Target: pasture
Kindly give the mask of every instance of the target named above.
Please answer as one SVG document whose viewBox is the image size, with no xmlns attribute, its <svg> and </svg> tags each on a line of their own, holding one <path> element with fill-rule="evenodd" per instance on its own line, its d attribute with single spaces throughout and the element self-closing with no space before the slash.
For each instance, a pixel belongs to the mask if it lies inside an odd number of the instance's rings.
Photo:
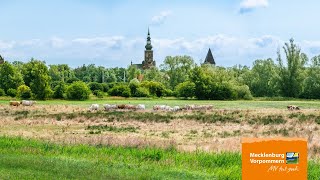
<svg viewBox="0 0 320 180">
<path fill-rule="evenodd" d="M 110 99 L 83 101 L 39 101 L 35 106 L 27 107 L 10 107 L 7 100 L 0 100 L 0 145 L 1 161 L 0 165 L 1 179 L 25 177 L 45 179 L 61 171 L 61 178 L 81 178 L 82 174 L 95 178 L 122 178 L 139 177 L 139 179 L 159 178 L 208 179 L 216 178 L 221 179 L 239 179 L 241 175 L 240 137 L 302 137 L 308 139 L 309 159 L 309 177 L 320 177 L 319 157 L 320 147 L 320 110 L 320 101 L 207 101 L 164 99 L 124 99 L 110 98 Z M 213 110 L 168 112 L 164 111 L 152 111 L 152 105 L 163 104 L 171 106 L 183 106 L 187 104 L 210 105 L 214 106 Z M 102 104 L 146 104 L 146 110 L 132 111 L 121 110 L 113 111 L 103 111 Z M 101 104 L 100 111 L 88 112 L 88 107 L 92 104 Z M 286 105 L 296 105 L 301 107 L 301 111 L 288 111 Z M 37 168 L 39 163 L 44 165 Z M 20 173 L 14 173 L 16 169 Z"/>
</svg>

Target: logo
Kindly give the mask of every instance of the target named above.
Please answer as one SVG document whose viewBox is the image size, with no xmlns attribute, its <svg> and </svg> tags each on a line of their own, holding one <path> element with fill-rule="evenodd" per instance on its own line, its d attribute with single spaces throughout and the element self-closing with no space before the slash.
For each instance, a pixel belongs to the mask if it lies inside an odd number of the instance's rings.
<svg viewBox="0 0 320 180">
<path fill-rule="evenodd" d="M 287 152 L 286 155 L 286 164 L 299 164 L 299 153 L 297 152 Z"/>
</svg>

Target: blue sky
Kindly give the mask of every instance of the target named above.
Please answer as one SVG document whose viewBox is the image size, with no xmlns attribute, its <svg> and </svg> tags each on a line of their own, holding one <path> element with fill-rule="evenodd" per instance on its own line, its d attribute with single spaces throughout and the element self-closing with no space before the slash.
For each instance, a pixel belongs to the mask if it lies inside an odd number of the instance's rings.
<svg viewBox="0 0 320 180">
<path fill-rule="evenodd" d="M 92 63 L 109 67 L 127 67 L 130 62 L 138 63 L 142 62 L 147 31 L 150 26 L 152 41 L 154 48 L 154 55 L 158 65 L 162 63 L 166 56 L 183 55 L 191 55 L 197 64 L 205 58 L 208 48 L 211 48 L 218 65 L 229 66 L 240 64 L 250 66 L 255 59 L 275 58 L 277 49 L 292 37 L 293 37 L 305 53 L 310 57 L 320 54 L 320 27 L 316 23 L 320 16 L 318 9 L 320 2 L 315 0 L 302 1 L 276 0 L 202 0 L 195 1 L 187 0 L 93 0 L 51 0 L 46 1 L 40 0 L 0 0 L 0 54 L 6 59 L 10 61 L 18 60 L 27 61 L 32 57 L 45 61 L 49 64 L 66 63 L 73 67 Z"/>
</svg>

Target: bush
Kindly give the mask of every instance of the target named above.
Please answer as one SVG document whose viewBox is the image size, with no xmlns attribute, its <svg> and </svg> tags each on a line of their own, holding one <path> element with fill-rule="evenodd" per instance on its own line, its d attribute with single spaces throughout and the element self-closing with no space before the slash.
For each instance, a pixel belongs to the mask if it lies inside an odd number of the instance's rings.
<svg viewBox="0 0 320 180">
<path fill-rule="evenodd" d="M 92 92 L 96 91 L 96 90 L 100 91 L 104 91 L 104 88 L 102 84 L 100 83 L 94 82 L 92 82 L 88 84 L 89 87 Z"/>
<path fill-rule="evenodd" d="M 139 87 L 139 89 L 138 87 L 134 96 L 137 97 L 149 97 L 150 95 L 149 90 L 147 88 L 143 87 Z"/>
<path fill-rule="evenodd" d="M 175 92 L 170 89 L 165 89 L 164 94 L 164 96 L 169 97 L 175 96 L 173 95 L 176 93 L 173 93 Z"/>
<path fill-rule="evenodd" d="M 108 94 L 112 96 L 116 96 L 129 97 L 131 96 L 131 91 L 128 85 L 120 84 L 121 85 L 116 85 L 108 91 Z"/>
<path fill-rule="evenodd" d="M 103 91 L 98 90 L 94 90 L 96 91 L 93 91 L 93 94 L 99 98 L 103 98 L 104 94 Z"/>
<path fill-rule="evenodd" d="M 0 96 L 5 96 L 5 91 L 2 89 L 0 89 Z"/>
<path fill-rule="evenodd" d="M 165 87 L 162 83 L 158 82 L 150 81 L 145 81 L 141 83 L 141 86 L 149 89 L 150 95 L 153 96 L 161 97 L 165 95 Z"/>
<path fill-rule="evenodd" d="M 68 87 L 66 91 L 66 95 L 67 99 L 74 100 L 85 100 L 89 99 L 89 96 L 91 92 L 89 88 L 86 83 L 85 83 L 81 81 L 77 81 L 75 82 L 74 82 Z"/>
<path fill-rule="evenodd" d="M 67 87 L 64 82 L 59 82 L 55 87 L 54 89 L 53 98 L 62 99 L 65 97 L 65 92 L 66 94 Z"/>
<path fill-rule="evenodd" d="M 17 95 L 17 91 L 18 90 L 14 89 L 11 88 L 7 90 L 7 95 L 11 97 L 16 97 Z"/>
<path fill-rule="evenodd" d="M 188 82 L 184 82 L 177 85 L 175 89 L 175 93 L 177 97 L 182 97 L 186 98 L 191 97 L 191 98 L 195 96 L 195 84 L 192 82 L 186 81 Z"/>
<path fill-rule="evenodd" d="M 241 86 L 237 86 L 236 85 L 235 90 L 237 94 L 237 99 L 239 99 L 252 100 L 253 98 L 253 97 L 250 91 L 248 86 L 247 85 L 243 85 Z"/>
<path fill-rule="evenodd" d="M 135 95 L 137 90 L 140 86 L 140 84 L 139 80 L 135 78 L 136 79 L 132 79 L 129 84 L 129 89 L 130 87 L 131 93 L 134 97 Z"/>
<path fill-rule="evenodd" d="M 108 84 L 106 83 L 102 83 L 103 88 L 103 92 L 108 92 L 108 91 L 110 88 Z"/>
<path fill-rule="evenodd" d="M 32 92 L 30 88 L 31 87 L 29 87 L 25 85 L 22 85 L 18 87 L 17 92 L 17 97 L 21 98 L 22 99 L 27 99 L 31 98 L 32 94 Z"/>
</svg>

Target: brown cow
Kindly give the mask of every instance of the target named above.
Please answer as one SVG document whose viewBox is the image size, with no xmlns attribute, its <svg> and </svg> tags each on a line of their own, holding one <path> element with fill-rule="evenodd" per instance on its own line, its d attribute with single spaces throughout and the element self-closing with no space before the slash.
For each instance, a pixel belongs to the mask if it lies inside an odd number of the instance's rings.
<svg viewBox="0 0 320 180">
<path fill-rule="evenodd" d="M 22 103 L 18 101 L 11 101 L 9 102 L 10 106 L 17 106 L 17 107 Z"/>
</svg>

